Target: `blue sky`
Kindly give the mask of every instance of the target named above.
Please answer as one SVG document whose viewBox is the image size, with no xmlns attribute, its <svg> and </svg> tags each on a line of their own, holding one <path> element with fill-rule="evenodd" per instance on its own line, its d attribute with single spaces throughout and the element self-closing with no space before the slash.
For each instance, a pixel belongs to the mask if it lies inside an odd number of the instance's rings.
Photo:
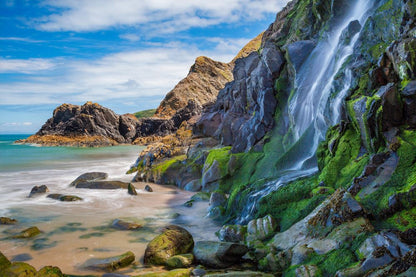
<svg viewBox="0 0 416 277">
<path fill-rule="evenodd" d="M 276 14 L 288 1 L 281 0 L 118 0 L 0 0 L 0 133 L 35 133 L 52 114 L 54 108 L 63 103 L 82 104 L 88 101 L 98 102 L 120 114 L 152 108 L 156 108 L 165 95 L 185 76 L 197 56 L 204 55 L 220 61 L 228 62 L 248 41 L 267 28 L 274 19 Z"/>
</svg>

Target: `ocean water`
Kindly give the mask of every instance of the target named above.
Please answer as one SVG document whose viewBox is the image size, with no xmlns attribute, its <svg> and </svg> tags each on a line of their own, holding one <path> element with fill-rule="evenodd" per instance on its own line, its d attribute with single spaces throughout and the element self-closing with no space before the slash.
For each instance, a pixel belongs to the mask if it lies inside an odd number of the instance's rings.
<svg viewBox="0 0 416 277">
<path fill-rule="evenodd" d="M 10 259 L 22 254 L 28 254 L 33 258 L 27 262 L 39 270 L 42 266 L 51 265 L 58 266 L 67 274 L 95 274 L 83 265 L 89 258 L 105 258 L 131 251 L 136 255 L 139 266 L 135 268 L 136 274 L 149 269 L 141 265 L 147 243 L 156 236 L 160 228 L 169 224 L 175 224 L 186 228 L 194 236 L 194 240 L 216 240 L 215 233 L 220 227 L 206 216 L 207 202 L 194 203 L 192 209 L 183 205 L 194 193 L 180 190 L 175 187 L 152 184 L 153 192 L 148 192 L 143 189 L 147 183 L 134 183 L 138 196 L 129 195 L 125 189 L 107 190 L 78 189 L 68 186 L 74 179 L 85 172 L 100 171 L 108 173 L 110 179 L 130 182 L 133 176 L 125 174 L 144 147 L 131 145 L 95 148 L 55 147 L 42 147 L 34 145 L 14 144 L 15 140 L 27 137 L 23 135 L 0 135 L 0 215 L 17 219 L 19 224 L 12 226 L 0 225 L 0 251 Z M 62 202 L 48 198 L 44 195 L 28 198 L 31 188 L 36 185 L 46 185 L 49 189 L 49 193 L 56 193 L 79 196 L 84 200 L 75 202 Z M 111 228 L 111 224 L 115 218 L 142 224 L 144 228 L 134 231 L 124 231 Z M 12 235 L 32 226 L 37 226 L 43 233 L 32 239 L 9 239 Z"/>
</svg>

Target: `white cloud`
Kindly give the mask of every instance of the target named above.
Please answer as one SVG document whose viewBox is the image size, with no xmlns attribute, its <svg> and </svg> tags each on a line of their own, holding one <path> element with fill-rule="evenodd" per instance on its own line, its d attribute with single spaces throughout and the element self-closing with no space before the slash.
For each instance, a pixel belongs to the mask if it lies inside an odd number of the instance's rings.
<svg viewBox="0 0 416 277">
<path fill-rule="evenodd" d="M 0 73 L 13 73 L 17 72 L 26 74 L 35 73 L 40 71 L 52 69 L 55 65 L 53 61 L 49 59 L 33 58 L 25 60 L 19 59 L 8 59 L 0 58 Z"/>
<path fill-rule="evenodd" d="M 123 26 L 134 26 L 149 30 L 155 30 L 159 33 L 168 33 L 195 27 L 211 26 L 215 24 L 236 22 L 243 20 L 247 21 L 260 19 L 267 13 L 277 13 L 289 0 L 208 0 L 139 0 L 87 0 L 50 0 L 45 3 L 55 11 L 58 7 L 62 12 L 57 12 L 43 18 L 39 18 L 36 23 L 38 29 L 49 31 L 94 31 Z"/>
<path fill-rule="evenodd" d="M 121 38 L 129 41 L 136 42 L 140 40 L 140 36 L 136 34 L 123 34 L 119 36 Z"/>
<path fill-rule="evenodd" d="M 1 126 L 5 127 L 9 127 L 26 126 L 30 126 L 34 123 L 30 122 L 4 122 L 6 123 L 2 123 Z"/>
<path fill-rule="evenodd" d="M 46 42 L 41 40 L 36 40 L 28 38 L 20 37 L 0 37 L 0 41 L 18 41 L 30 43 L 41 43 Z"/>
<path fill-rule="evenodd" d="M 25 73 L 13 81 L 0 82 L 0 104 L 5 105 L 40 104 L 81 103 L 88 101 L 101 102 L 110 100 L 135 99 L 146 97 L 160 96 L 161 100 L 180 80 L 186 76 L 196 57 L 204 55 L 220 61 L 230 61 L 236 53 L 249 40 L 215 39 L 210 39 L 219 46 L 210 51 L 201 51 L 194 45 L 184 45 L 179 42 L 173 42 L 164 46 L 158 45 L 139 50 L 111 54 L 95 60 L 75 60 L 67 58 L 43 59 L 0 59 L 0 73 Z M 227 47 L 223 45 L 235 45 L 235 47 Z"/>
</svg>

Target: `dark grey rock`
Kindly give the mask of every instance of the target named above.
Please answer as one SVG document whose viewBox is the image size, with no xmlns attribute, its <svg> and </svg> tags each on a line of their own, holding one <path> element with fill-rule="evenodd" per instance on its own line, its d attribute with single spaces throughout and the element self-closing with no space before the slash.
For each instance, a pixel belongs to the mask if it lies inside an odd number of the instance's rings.
<svg viewBox="0 0 416 277">
<path fill-rule="evenodd" d="M 200 241 L 195 244 L 193 252 L 196 260 L 203 265 L 214 268 L 225 268 L 233 264 L 240 262 L 242 257 L 248 252 L 248 248 L 244 245 L 235 243 L 224 242 L 206 241 Z"/>
<path fill-rule="evenodd" d="M 129 184 L 129 183 L 124 182 L 120 181 L 90 181 L 86 182 L 81 182 L 77 183 L 76 188 L 93 189 L 127 189 Z"/>
<path fill-rule="evenodd" d="M 92 181 L 104 180 L 108 178 L 108 174 L 103 172 L 87 172 L 89 173 L 85 173 L 76 178 L 73 182 L 71 182 L 70 186 L 76 186 L 79 182 Z"/>
<path fill-rule="evenodd" d="M 29 197 L 33 197 L 37 195 L 44 194 L 49 191 L 48 187 L 45 185 L 42 185 L 38 186 L 34 186 L 31 190 L 30 195 L 29 193 Z"/>
</svg>

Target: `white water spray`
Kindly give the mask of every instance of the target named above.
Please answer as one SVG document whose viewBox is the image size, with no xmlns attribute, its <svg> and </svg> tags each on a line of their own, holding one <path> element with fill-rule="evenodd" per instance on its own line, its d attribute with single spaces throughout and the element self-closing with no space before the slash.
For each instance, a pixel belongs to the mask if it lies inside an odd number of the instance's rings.
<svg viewBox="0 0 416 277">
<path fill-rule="evenodd" d="M 285 168 L 279 173 L 281 177 L 274 181 L 265 184 L 264 188 L 249 195 L 247 203 L 238 221 L 240 223 L 246 223 L 254 214 L 259 200 L 270 193 L 277 190 L 286 184 L 303 177 L 310 176 L 318 171 L 315 154 L 320 142 L 325 139 L 326 132 L 329 127 L 338 123 L 340 119 L 340 112 L 343 101 L 351 85 L 352 75 L 349 69 L 345 70 L 344 86 L 332 100 L 331 95 L 335 78 L 353 51 L 354 46 L 358 39 L 359 33 L 352 38 L 346 46 L 341 39 L 344 31 L 352 21 L 358 20 L 362 27 L 368 17 L 368 12 L 371 8 L 372 0 L 358 0 L 339 25 L 327 34 L 327 38 L 320 41 L 298 72 L 295 82 L 295 91 L 294 95 L 288 104 L 288 110 L 291 123 L 291 129 L 295 141 L 292 145 L 304 143 L 290 155 L 294 158 L 286 164 Z"/>
</svg>

